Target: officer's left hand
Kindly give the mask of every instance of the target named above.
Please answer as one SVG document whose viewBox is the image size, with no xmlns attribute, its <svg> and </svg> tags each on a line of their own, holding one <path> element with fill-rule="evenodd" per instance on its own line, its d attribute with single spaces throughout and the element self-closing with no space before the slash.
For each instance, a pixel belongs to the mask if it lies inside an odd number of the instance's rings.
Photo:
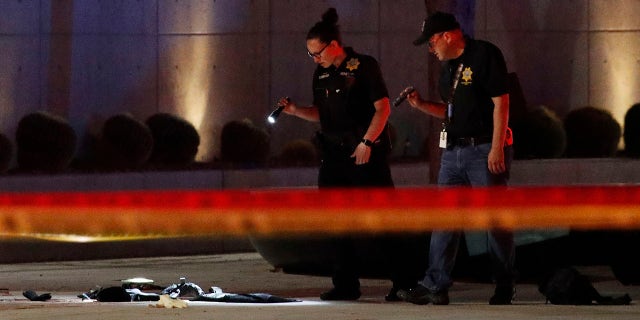
<svg viewBox="0 0 640 320">
<path fill-rule="evenodd" d="M 488 155 L 488 168 L 491 173 L 495 174 L 499 174 L 505 172 L 506 168 L 504 156 L 504 150 L 501 148 L 492 148 Z"/>
<path fill-rule="evenodd" d="M 368 163 L 371 153 L 371 148 L 367 146 L 363 143 L 362 142 L 357 145 L 357 146 L 354 152 L 351 156 L 351 158 L 355 158 L 355 164 L 358 165 L 362 165 Z"/>
</svg>

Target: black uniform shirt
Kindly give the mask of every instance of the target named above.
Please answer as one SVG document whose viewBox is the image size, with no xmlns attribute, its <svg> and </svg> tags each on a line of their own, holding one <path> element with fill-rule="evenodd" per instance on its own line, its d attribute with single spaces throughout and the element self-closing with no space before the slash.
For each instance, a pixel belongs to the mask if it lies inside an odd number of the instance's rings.
<svg viewBox="0 0 640 320">
<path fill-rule="evenodd" d="M 332 66 L 325 68 L 318 66 L 314 73 L 313 80 L 314 97 L 313 102 L 319 111 L 321 128 L 324 133 L 333 134 L 341 134 L 349 132 L 363 136 L 366 131 L 375 112 L 374 102 L 389 95 L 377 61 L 371 56 L 356 53 L 349 47 L 345 48 L 347 56 L 338 68 Z"/>
<path fill-rule="evenodd" d="M 450 94 L 453 78 L 459 64 L 463 62 L 463 68 L 453 101 L 454 109 L 451 121 L 447 126 L 447 130 L 449 138 L 474 137 L 491 137 L 493 129 L 493 115 L 494 105 L 491 98 L 500 96 L 507 93 L 507 70 L 504 58 L 499 48 L 489 42 L 467 38 L 463 54 L 459 58 L 449 61 L 444 64 L 439 83 L 440 94 L 444 101 L 448 101 Z"/>
</svg>

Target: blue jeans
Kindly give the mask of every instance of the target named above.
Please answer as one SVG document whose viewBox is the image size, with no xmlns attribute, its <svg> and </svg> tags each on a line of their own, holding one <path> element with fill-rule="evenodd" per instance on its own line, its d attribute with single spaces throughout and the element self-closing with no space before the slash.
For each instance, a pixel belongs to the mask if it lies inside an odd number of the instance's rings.
<svg viewBox="0 0 640 320">
<path fill-rule="evenodd" d="M 488 154 L 491 148 L 491 143 L 474 146 L 470 145 L 463 147 L 453 147 L 443 151 L 438 180 L 438 184 L 442 186 L 491 186 L 506 185 L 508 179 L 510 166 L 513 155 L 512 147 L 505 147 L 505 163 L 508 171 L 499 175 L 493 174 L 488 170 Z M 429 267 L 421 284 L 433 292 L 446 292 L 452 285 L 451 273 L 453 269 L 462 234 L 462 231 L 434 231 L 431 236 L 429 255 Z M 488 230 L 488 248 L 492 263 L 492 268 L 494 280 L 497 286 L 510 286 L 514 285 L 515 272 L 514 267 L 515 249 L 513 232 L 505 230 Z"/>
</svg>

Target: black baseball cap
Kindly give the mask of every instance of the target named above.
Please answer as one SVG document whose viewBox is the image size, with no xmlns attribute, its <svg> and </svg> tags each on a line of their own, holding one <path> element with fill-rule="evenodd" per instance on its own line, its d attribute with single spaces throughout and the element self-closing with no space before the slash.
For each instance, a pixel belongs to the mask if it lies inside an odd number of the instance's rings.
<svg viewBox="0 0 640 320">
<path fill-rule="evenodd" d="M 426 19 L 423 22 L 421 35 L 415 40 L 414 40 L 413 44 L 417 46 L 425 43 L 435 34 L 442 32 L 458 29 L 461 28 L 455 17 L 451 14 L 437 11 Z"/>
</svg>

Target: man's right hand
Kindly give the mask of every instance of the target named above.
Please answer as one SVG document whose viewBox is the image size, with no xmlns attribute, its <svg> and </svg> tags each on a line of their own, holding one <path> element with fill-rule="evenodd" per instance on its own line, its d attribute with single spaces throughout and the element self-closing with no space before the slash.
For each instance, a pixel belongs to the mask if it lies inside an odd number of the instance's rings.
<svg viewBox="0 0 640 320">
<path fill-rule="evenodd" d="M 411 107 L 415 108 L 419 106 L 421 100 L 422 100 L 420 95 L 417 90 L 414 90 L 414 91 L 408 94 L 407 97 L 407 101 L 411 106 Z"/>
<path fill-rule="evenodd" d="M 278 100 L 278 105 L 283 106 L 284 108 L 283 112 L 287 113 L 285 114 L 295 115 L 297 107 L 295 103 L 293 103 L 289 97 L 283 97 Z"/>
</svg>

